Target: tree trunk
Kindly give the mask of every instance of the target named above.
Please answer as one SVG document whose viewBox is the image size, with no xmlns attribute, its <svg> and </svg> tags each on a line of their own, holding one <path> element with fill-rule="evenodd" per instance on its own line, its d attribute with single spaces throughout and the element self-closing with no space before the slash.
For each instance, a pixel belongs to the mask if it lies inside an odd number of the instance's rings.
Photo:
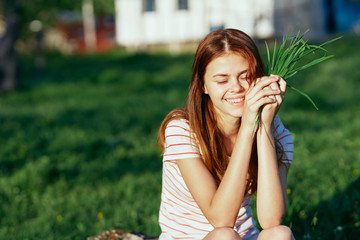
<svg viewBox="0 0 360 240">
<path fill-rule="evenodd" d="M 84 28 L 84 35 L 86 48 L 88 52 L 94 52 L 96 49 L 96 30 L 94 13 L 92 0 L 83 0 L 82 5 L 83 20 Z"/>
<path fill-rule="evenodd" d="M 5 5 L 4 9 L 6 9 L 5 16 L 5 20 L 6 26 L 4 34 L 0 38 L 0 90 L 5 91 L 11 90 L 15 88 L 17 84 L 16 78 L 17 64 L 17 59 L 15 49 L 15 43 L 18 36 L 19 22 L 19 13 L 20 9 L 18 6 L 11 10 L 6 6 L 7 2 L 9 4 L 11 0 L 7 0 L 4 4 Z"/>
</svg>

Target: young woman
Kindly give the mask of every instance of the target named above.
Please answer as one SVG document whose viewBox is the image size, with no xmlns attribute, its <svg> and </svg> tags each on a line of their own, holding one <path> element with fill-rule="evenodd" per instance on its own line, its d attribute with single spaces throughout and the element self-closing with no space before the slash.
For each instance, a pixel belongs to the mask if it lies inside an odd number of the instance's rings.
<svg viewBox="0 0 360 240">
<path fill-rule="evenodd" d="M 286 88 L 286 82 L 278 76 L 264 76 L 264 67 L 256 46 L 249 36 L 239 30 L 226 29 L 212 32 L 201 41 L 196 52 L 191 83 L 186 108 L 174 110 L 167 115 L 160 128 L 158 141 L 163 151 L 163 181 L 159 221 L 162 231 L 159 240 L 176 239 L 293 239 L 291 229 L 280 224 L 286 212 L 287 204 L 286 182 L 288 169 L 292 160 L 293 142 L 289 131 L 285 128 L 276 114 L 283 100 Z M 256 229 L 251 210 L 251 196 L 257 192 L 257 215 L 262 231 Z M 258 129 L 254 128 L 254 123 L 261 108 L 261 123 Z"/>
</svg>

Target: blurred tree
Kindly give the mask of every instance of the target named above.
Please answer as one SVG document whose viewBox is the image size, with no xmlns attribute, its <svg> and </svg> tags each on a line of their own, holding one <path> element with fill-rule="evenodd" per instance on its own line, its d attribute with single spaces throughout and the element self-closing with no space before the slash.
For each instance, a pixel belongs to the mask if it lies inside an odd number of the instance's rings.
<svg viewBox="0 0 360 240">
<path fill-rule="evenodd" d="M 5 91 L 13 89 L 16 85 L 16 62 L 15 43 L 18 35 L 19 25 L 21 17 L 21 6 L 10 0 L 2 0 L 1 5 L 2 9 L 4 9 L 4 15 L 5 29 L 3 34 L 0 39 L 0 89 Z"/>
<path fill-rule="evenodd" d="M 84 4 L 93 9 L 95 15 L 104 14 L 114 14 L 114 0 L 84 0 L 80 1 L 66 0 L 0 0 L 0 17 L 2 14 L 5 24 L 5 29 L 3 35 L 0 36 L 0 90 L 5 91 L 10 90 L 16 87 L 16 69 L 17 63 L 16 58 L 15 43 L 20 37 L 25 38 L 30 35 L 29 28 L 30 23 L 35 20 L 41 22 L 42 26 L 51 26 L 58 17 L 60 12 L 65 10 L 72 11 L 81 12 Z M 94 19 L 91 20 L 91 14 L 89 22 L 93 24 L 95 23 Z M 41 33 L 38 33 L 39 40 L 41 40 Z"/>
<path fill-rule="evenodd" d="M 88 52 L 92 52 L 95 51 L 96 47 L 96 34 L 95 19 L 94 14 L 93 1 L 91 0 L 83 0 L 82 3 L 83 22 L 84 28 L 84 35 L 86 48 Z"/>
</svg>

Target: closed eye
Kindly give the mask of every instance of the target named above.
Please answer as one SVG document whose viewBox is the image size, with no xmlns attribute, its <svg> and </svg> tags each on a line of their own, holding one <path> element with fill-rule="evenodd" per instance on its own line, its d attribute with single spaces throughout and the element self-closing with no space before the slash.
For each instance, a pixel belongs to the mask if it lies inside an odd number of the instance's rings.
<svg viewBox="0 0 360 240">
<path fill-rule="evenodd" d="M 227 80 L 221 80 L 216 82 L 219 84 L 224 84 L 228 82 Z"/>
<path fill-rule="evenodd" d="M 239 75 L 239 79 L 242 80 L 248 80 L 249 78 L 246 71 L 243 72 Z"/>
<path fill-rule="evenodd" d="M 216 83 L 220 84 L 224 84 L 228 82 L 228 76 L 216 76 L 218 77 L 214 77 L 216 78 L 214 79 Z"/>
<path fill-rule="evenodd" d="M 229 75 L 225 74 L 218 74 L 213 76 L 216 83 L 220 84 L 224 84 L 228 82 Z"/>
</svg>

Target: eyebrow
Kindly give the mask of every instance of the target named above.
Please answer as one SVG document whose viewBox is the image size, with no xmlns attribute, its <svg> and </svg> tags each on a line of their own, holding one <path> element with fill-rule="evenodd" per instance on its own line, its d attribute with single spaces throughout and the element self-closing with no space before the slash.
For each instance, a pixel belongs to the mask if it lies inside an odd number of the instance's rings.
<svg viewBox="0 0 360 240">
<path fill-rule="evenodd" d="M 215 74 L 211 77 L 226 77 L 230 75 L 231 74 L 219 73 L 217 74 Z M 247 69 L 242 71 L 237 75 L 239 76 L 247 72 L 248 70 Z"/>
<path fill-rule="evenodd" d="M 224 74 L 221 73 L 213 75 L 213 77 L 226 77 L 230 75 L 228 74 Z"/>
</svg>

